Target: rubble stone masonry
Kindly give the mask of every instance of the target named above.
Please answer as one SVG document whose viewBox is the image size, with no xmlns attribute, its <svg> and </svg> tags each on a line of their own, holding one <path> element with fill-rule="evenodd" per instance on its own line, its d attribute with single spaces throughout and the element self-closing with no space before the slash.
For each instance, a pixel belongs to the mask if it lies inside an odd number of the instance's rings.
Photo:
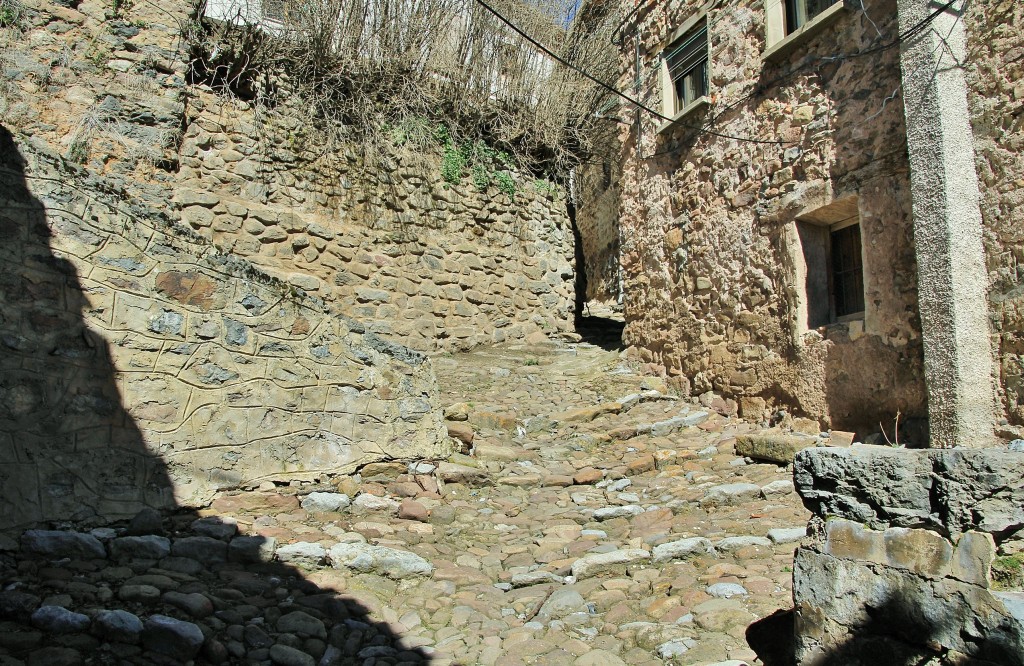
<svg viewBox="0 0 1024 666">
<path fill-rule="evenodd" d="M 797 44 L 788 55 L 766 59 L 764 2 L 741 1 L 717 4 L 708 10 L 710 106 L 686 115 L 670 127 L 646 113 L 623 132 L 622 264 L 625 278 L 626 340 L 639 358 L 694 393 L 715 390 L 738 399 L 743 415 L 759 420 L 772 407 L 782 406 L 819 420 L 822 425 L 871 432 L 901 416 L 902 422 L 926 415 L 903 111 L 898 93 L 900 82 L 898 49 L 885 49 L 860 57 L 841 57 L 877 46 L 896 33 L 894 1 L 873 0 L 855 11 L 842 6 L 822 31 Z M 800 229 L 804 225 L 820 229 L 851 218 L 859 222 L 862 239 L 864 315 L 825 325 L 810 320 L 809 246 Z M 678 27 L 704 10 L 700 2 L 672 2 L 639 12 L 626 29 L 626 71 L 633 71 L 633 40 L 639 40 L 639 60 L 648 72 Z M 650 84 L 645 102 L 661 109 L 661 84 Z"/>
</svg>

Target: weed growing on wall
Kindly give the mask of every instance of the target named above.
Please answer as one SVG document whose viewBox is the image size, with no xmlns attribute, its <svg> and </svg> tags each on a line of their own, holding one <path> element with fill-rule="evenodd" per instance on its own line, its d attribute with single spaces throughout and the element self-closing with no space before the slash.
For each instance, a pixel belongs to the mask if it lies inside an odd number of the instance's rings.
<svg viewBox="0 0 1024 666">
<path fill-rule="evenodd" d="M 22 6 L 18 0 L 0 0 L 0 28 L 14 28 L 20 25 L 23 14 L 23 10 Z"/>
<path fill-rule="evenodd" d="M 384 145 L 418 145 L 431 135 L 430 126 L 445 124 L 447 137 L 434 143 L 442 147 L 444 180 L 458 183 L 468 172 L 478 190 L 494 185 L 507 194 L 515 193 L 515 172 L 562 176 L 590 150 L 590 128 L 601 121 L 593 112 L 606 102 L 609 93 L 569 68 L 561 67 L 472 0 L 426 0 L 414 3 L 395 3 L 388 0 L 282 0 L 266 10 L 255 0 L 233 0 L 216 21 L 203 21 L 185 31 L 191 50 L 190 82 L 203 84 L 270 111 L 285 95 L 308 114 L 307 125 L 331 139 L 358 137 L 369 154 L 383 154 Z M 568 18 L 578 9 L 575 0 L 542 0 L 538 3 L 503 0 L 496 5 L 500 12 L 567 60 L 614 78 L 617 52 L 607 42 L 615 23 L 611 12 L 588 10 L 590 22 L 582 28 Z M 507 164 L 503 169 L 488 165 L 495 160 Z M 496 154 L 483 156 L 480 145 Z M 609 30 L 594 29 L 604 20 Z"/>
</svg>

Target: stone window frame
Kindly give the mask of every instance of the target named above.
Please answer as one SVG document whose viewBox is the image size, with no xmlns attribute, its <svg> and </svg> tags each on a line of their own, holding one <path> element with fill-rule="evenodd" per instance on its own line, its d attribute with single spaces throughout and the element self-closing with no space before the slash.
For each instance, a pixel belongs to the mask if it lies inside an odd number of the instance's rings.
<svg viewBox="0 0 1024 666">
<path fill-rule="evenodd" d="M 845 325 L 860 333 L 866 332 L 869 305 L 867 291 L 870 279 L 869 263 L 865 261 L 864 245 L 858 196 L 854 195 L 806 207 L 804 212 L 795 216 L 791 224 L 795 246 L 792 256 L 799 259 L 793 278 L 798 295 L 796 325 L 794 332 L 796 340 L 801 340 L 806 333 L 830 326 Z M 837 316 L 835 305 L 835 289 L 832 260 L 832 242 L 834 233 L 855 225 L 861 226 L 859 265 L 863 310 Z"/>
<path fill-rule="evenodd" d="M 709 107 L 711 103 L 710 88 L 711 57 L 710 38 L 710 26 L 708 22 L 708 12 L 712 3 L 708 2 L 703 9 L 687 20 L 671 33 L 659 55 L 659 86 L 662 102 L 661 107 L 662 115 L 671 118 L 658 128 L 659 133 L 670 130 L 681 120 Z M 681 108 L 676 108 L 674 83 L 670 74 L 666 55 L 672 47 L 699 28 L 702 23 L 706 32 L 705 42 L 706 56 L 706 87 L 705 94 Z"/>
<path fill-rule="evenodd" d="M 845 5 L 845 0 L 838 0 L 811 20 L 787 34 L 786 29 L 786 3 L 793 0 L 765 0 L 765 49 L 762 56 L 765 61 L 776 61 L 781 60 L 791 54 L 837 21 L 849 11 Z"/>
</svg>

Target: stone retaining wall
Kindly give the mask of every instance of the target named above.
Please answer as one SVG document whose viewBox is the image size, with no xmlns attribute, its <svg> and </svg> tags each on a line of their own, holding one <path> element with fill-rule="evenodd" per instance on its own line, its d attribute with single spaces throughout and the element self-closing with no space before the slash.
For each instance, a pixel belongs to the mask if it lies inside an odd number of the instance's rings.
<svg viewBox="0 0 1024 666">
<path fill-rule="evenodd" d="M 460 182 L 450 185 L 442 176 L 442 157 L 435 149 L 393 145 L 367 147 L 358 139 L 328 148 L 311 127 L 300 99 L 279 79 L 276 103 L 258 109 L 190 78 L 187 28 L 194 19 L 194 3 L 178 0 L 156 4 L 123 2 L 115 11 L 107 1 L 85 0 L 70 7 L 38 0 L 28 0 L 19 29 L 0 29 L 5 66 L 0 112 L 9 128 L 22 128 L 70 160 L 108 177 L 154 207 L 163 207 L 225 252 L 241 256 L 293 287 L 323 299 L 334 312 L 360 318 L 369 330 L 422 351 L 456 350 L 543 332 L 553 335 L 572 332 L 574 308 L 574 239 L 561 186 L 494 164 L 490 184 L 480 189 L 467 168 Z M 501 170 L 515 193 L 498 189 L 494 175 Z"/>
<path fill-rule="evenodd" d="M 563 192 L 558 186 L 509 171 L 516 187 L 512 196 L 492 184 L 480 190 L 467 174 L 457 185 L 441 179 L 442 158 L 428 149 L 394 149 L 390 154 L 367 156 L 362 145 L 353 143 L 337 153 L 325 154 L 316 137 L 294 119 L 301 114 L 283 107 L 262 118 L 248 105 L 226 103 L 200 86 L 194 88 L 182 145 L 175 206 L 194 230 L 226 250 L 245 257 L 286 282 L 324 299 L 335 310 L 361 319 L 371 329 L 422 351 L 467 349 L 478 345 L 522 338 L 533 332 L 564 333 L 572 331 L 574 308 L 574 241 Z"/>
<path fill-rule="evenodd" d="M 814 513 L 809 532 L 816 538 L 796 551 L 794 570 L 796 663 L 801 665 L 870 663 L 901 664 L 964 664 L 1013 666 L 1024 664 L 1024 593 L 1018 583 L 1007 585 L 992 575 L 993 566 L 1014 561 L 1024 545 L 1024 457 L 1019 453 L 993 449 L 910 450 L 858 445 L 848 449 L 808 449 L 796 455 L 794 480 L 806 506 Z"/>
<path fill-rule="evenodd" d="M 353 320 L 328 314 L 319 299 L 300 296 L 244 261 L 224 254 L 191 232 L 174 226 L 173 216 L 131 198 L 110 181 L 63 165 L 59 158 L 38 149 L 0 129 L 3 167 L 0 212 L 2 270 L 0 285 L 0 529 L 51 520 L 108 520 L 132 515 L 142 507 L 194 506 L 208 501 L 216 490 L 275 480 L 311 479 L 349 472 L 370 461 L 447 456 L 451 449 L 440 418 L 436 381 L 427 357 L 381 338 Z"/>
</svg>

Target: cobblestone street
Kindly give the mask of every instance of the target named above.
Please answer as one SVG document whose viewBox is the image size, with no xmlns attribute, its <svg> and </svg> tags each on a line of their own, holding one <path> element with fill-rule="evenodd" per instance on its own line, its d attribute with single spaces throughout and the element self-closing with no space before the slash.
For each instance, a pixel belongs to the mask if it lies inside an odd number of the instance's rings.
<svg viewBox="0 0 1024 666">
<path fill-rule="evenodd" d="M 4 623 L 0 648 L 15 656 L 29 651 L 28 663 L 183 663 L 162 657 L 154 613 L 180 620 L 168 637 L 180 655 L 195 654 L 197 663 L 351 664 L 431 663 L 436 664 L 739 664 L 754 658 L 743 637 L 748 624 L 790 604 L 792 552 L 808 520 L 784 467 L 750 463 L 734 453 L 734 436 L 755 428 L 692 401 L 672 398 L 659 379 L 639 376 L 615 353 L 585 343 L 490 348 L 434 359 L 451 433 L 472 443 L 472 455 L 417 465 L 373 464 L 358 477 L 223 494 L 206 510 L 147 525 L 141 516 L 128 530 L 94 530 L 110 559 L 44 561 L 71 554 L 57 536 L 23 537 L 21 553 L 6 543 L 5 562 L 19 580 L 0 595 Z M 40 603 L 82 614 L 78 630 L 41 621 Z M 112 608 L 151 620 L 119 634 L 108 626 Z M 198 643 L 188 640 L 190 625 L 199 627 Z"/>
</svg>

